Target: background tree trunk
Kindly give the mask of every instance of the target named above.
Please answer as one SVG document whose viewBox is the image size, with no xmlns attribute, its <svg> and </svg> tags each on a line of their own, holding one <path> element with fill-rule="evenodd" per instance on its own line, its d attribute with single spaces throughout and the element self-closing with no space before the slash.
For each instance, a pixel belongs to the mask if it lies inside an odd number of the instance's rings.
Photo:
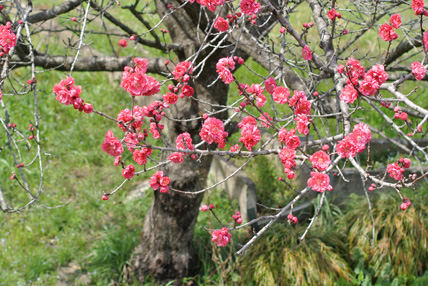
<svg viewBox="0 0 428 286">
<path fill-rule="evenodd" d="M 142 282 L 149 273 L 159 281 L 167 281 L 173 279 L 179 279 L 189 275 L 198 267 L 198 260 L 192 244 L 194 227 L 196 222 L 203 194 L 193 195 L 184 195 L 170 190 L 166 195 L 155 191 L 151 208 L 146 217 L 141 242 L 134 252 L 131 264 L 133 271 L 134 279 Z M 192 160 L 189 156 L 185 156 L 185 161 L 181 164 L 169 164 L 161 170 L 171 179 L 170 187 L 185 191 L 197 191 L 205 187 L 206 180 L 211 162 L 211 156 L 206 156 Z M 195 91 L 194 97 L 203 101 L 215 104 L 226 104 L 228 87 L 220 80 L 208 88 L 218 77 L 215 66 L 219 58 L 224 57 L 220 52 L 209 58 L 205 66 L 210 68 L 205 70 L 195 81 L 191 83 Z M 195 27 L 191 18 L 185 10 L 181 10 L 164 20 L 173 42 L 178 43 L 185 47 L 183 53 L 178 55 L 179 61 L 184 61 L 196 52 L 199 47 Z M 169 111 L 172 118 L 179 119 L 188 119 L 200 117 L 203 112 L 216 110 L 210 106 L 189 98 L 185 98 L 177 102 Z M 184 132 L 190 133 L 194 143 L 200 142 L 199 132 L 202 124 L 202 119 L 182 122 L 176 121 L 168 121 L 166 139 L 174 144 L 178 135 Z M 161 1 L 156 1 L 157 10 L 161 18 L 166 11 L 166 4 Z M 216 118 L 222 119 L 226 118 L 227 112 L 215 114 Z M 204 59 L 208 52 L 205 51 L 199 55 L 198 59 Z M 163 153 L 163 159 L 167 159 L 170 154 Z M 199 35 L 202 40 L 205 34 L 200 31 Z"/>
</svg>

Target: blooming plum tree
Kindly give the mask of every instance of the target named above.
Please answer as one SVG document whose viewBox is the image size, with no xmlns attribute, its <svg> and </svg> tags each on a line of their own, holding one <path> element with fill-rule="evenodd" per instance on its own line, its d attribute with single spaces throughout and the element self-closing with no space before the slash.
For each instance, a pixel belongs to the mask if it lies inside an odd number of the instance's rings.
<svg viewBox="0 0 428 286">
<path fill-rule="evenodd" d="M 298 223 L 292 208 L 308 193 L 314 191 L 324 198 L 326 191 L 335 191 L 330 183 L 330 174 L 344 176 L 340 170 L 349 165 L 360 173 L 363 186 L 368 180 L 372 182 L 365 192 L 371 213 L 369 191 L 391 188 L 397 192 L 397 206 L 404 210 L 412 204 L 401 194 L 428 174 L 422 168 L 408 176 L 404 170 L 428 160 L 426 149 L 418 143 L 428 118 L 427 101 L 414 81 L 424 81 L 427 61 L 428 34 L 423 1 L 401 2 L 380 1 L 336 3 L 336 1 L 280 1 L 276 0 L 206 1 L 180 0 L 130 1 L 121 7 L 119 1 L 67 0 L 47 10 L 41 10 L 29 1 L 4 1 L 0 31 L 0 59 L 2 64 L 0 104 L 3 110 L 0 120 L 2 128 L 0 154 L 7 154 L 17 168 L 10 176 L 15 188 L 28 192 L 29 201 L 11 204 L 7 199 L 9 195 L 0 188 L 0 206 L 4 212 L 17 212 L 37 202 L 42 192 L 44 144 L 39 134 L 42 126 L 37 105 L 37 73 L 55 70 L 64 71 L 68 74 L 52 88 L 57 101 L 67 107 L 101 116 L 113 122 L 118 128 L 106 131 L 105 138 L 99 138 L 100 150 L 115 158 L 111 160 L 125 180 L 119 187 L 111 186 L 109 193 L 100 193 L 100 199 L 107 200 L 121 190 L 125 183 L 146 172 L 153 173 L 149 181 L 154 193 L 154 201 L 145 221 L 141 243 L 134 252 L 131 275 L 141 282 L 149 273 L 161 281 L 190 275 L 197 259 L 192 246 L 193 230 L 199 210 L 214 212 L 214 206 L 200 206 L 205 192 L 222 183 L 206 187 L 206 179 L 212 156 L 244 159 L 240 171 L 256 156 L 279 157 L 288 179 L 281 179 L 286 189 L 295 178 L 295 172 L 305 165 L 312 169 L 307 185 L 273 215 L 256 219 L 267 223 L 236 252 L 240 255 L 278 219 L 287 217 L 289 222 Z M 85 83 L 75 82 L 72 74 L 79 71 L 122 71 L 121 86 L 129 95 L 129 103 L 117 114 L 108 114 L 104 106 L 93 106 L 84 100 Z M 371 176 L 370 141 L 378 137 L 384 138 L 397 146 L 405 158 L 387 161 L 384 176 Z M 9 115 L 8 97 L 17 94 L 33 95 L 35 103 L 33 107 L 34 121 L 29 128 L 31 135 L 26 136 Z M 248 227 L 253 221 L 244 223 L 239 213 L 232 215 L 234 223 L 218 221 L 218 228 L 209 230 L 213 241 L 220 247 L 226 247 L 236 229 Z M 85 50 L 85 36 L 108 39 L 112 49 L 111 55 L 90 56 Z M 53 33 L 69 37 L 62 50 L 41 48 L 45 39 Z M 28 183 L 23 168 L 39 164 L 40 184 L 32 186 Z M 31 162 L 20 162 L 20 150 L 25 142 L 36 146 L 35 157 Z M 26 85 L 13 73 L 17 69 L 26 69 L 31 75 Z M 236 75 L 238 69 L 257 76 L 258 81 L 248 81 L 246 77 Z M 262 73 L 255 71 L 246 63 L 250 59 L 261 66 Z M 269 150 L 267 142 L 278 140 L 283 147 Z M 368 152 L 368 162 L 361 162 L 358 155 L 363 152 Z M 151 98 L 150 104 L 139 104 L 140 97 Z M 66 48 L 72 48 L 73 56 L 66 56 Z M 22 86 L 23 91 L 16 91 L 15 81 Z M 161 160 L 153 160 L 154 153 L 160 154 Z M 397 137 L 404 139 L 407 144 L 401 144 Z M 150 49 L 152 53 L 144 54 L 143 49 Z M 308 230 L 319 212 L 318 208 Z M 117 51 L 117 44 L 121 49 L 121 57 Z M 133 156 L 122 156 L 129 151 Z M 303 14 L 299 10 L 312 11 Z"/>
</svg>

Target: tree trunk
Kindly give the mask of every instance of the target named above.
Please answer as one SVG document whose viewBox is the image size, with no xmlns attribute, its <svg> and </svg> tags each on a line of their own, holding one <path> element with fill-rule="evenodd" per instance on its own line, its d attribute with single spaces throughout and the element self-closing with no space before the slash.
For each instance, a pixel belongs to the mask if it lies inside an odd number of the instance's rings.
<svg viewBox="0 0 428 286">
<path fill-rule="evenodd" d="M 151 208 L 146 217 L 141 242 L 134 252 L 131 264 L 134 279 L 141 282 L 149 275 L 161 282 L 173 279 L 179 279 L 191 275 L 198 266 L 198 260 L 192 245 L 193 233 L 203 195 L 185 195 L 170 190 L 166 195 L 155 191 Z M 206 156 L 193 160 L 187 155 L 184 162 L 180 164 L 169 164 L 162 169 L 165 175 L 169 176 L 172 188 L 185 191 L 196 191 L 204 188 L 212 157 Z M 180 61 L 184 61 L 197 51 L 199 45 L 196 41 L 196 26 L 183 8 L 165 19 L 165 24 L 168 28 L 173 42 L 178 43 L 186 47 L 184 53 L 178 55 Z M 217 78 L 215 66 L 219 58 L 225 56 L 218 53 L 207 61 L 205 70 L 198 79 L 191 83 L 195 91 L 194 97 L 201 100 L 215 104 L 226 104 L 228 87 L 220 81 L 208 88 Z M 176 105 L 170 107 L 169 114 L 174 119 L 186 119 L 200 117 L 203 112 L 216 110 L 211 106 L 202 104 L 190 98 L 179 99 Z M 199 132 L 202 124 L 202 119 L 184 122 L 168 121 L 166 139 L 174 144 L 178 135 L 184 132 L 190 133 L 194 143 L 200 142 Z M 159 15 L 163 16 L 167 4 L 159 0 L 156 3 Z M 225 113 L 215 114 L 216 118 L 224 119 L 228 115 Z M 202 60 L 207 53 L 206 51 L 197 58 Z M 166 160 L 170 154 L 163 153 L 163 159 Z M 200 31 L 200 36 L 204 34 Z"/>
</svg>

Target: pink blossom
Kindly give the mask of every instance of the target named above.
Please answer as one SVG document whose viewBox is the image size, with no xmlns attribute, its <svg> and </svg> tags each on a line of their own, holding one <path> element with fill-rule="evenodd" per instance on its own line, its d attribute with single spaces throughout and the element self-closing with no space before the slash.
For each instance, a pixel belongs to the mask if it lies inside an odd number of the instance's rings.
<svg viewBox="0 0 428 286">
<path fill-rule="evenodd" d="M 370 76 L 368 75 L 366 75 L 360 85 L 359 89 L 362 94 L 367 96 L 368 95 L 372 96 L 373 95 L 379 90 L 379 85 L 377 81 Z"/>
<path fill-rule="evenodd" d="M 151 122 L 150 125 L 149 131 L 153 136 L 154 139 L 158 139 L 160 138 L 160 134 L 159 130 L 160 128 L 160 131 L 163 130 L 164 126 L 161 124 L 156 124 L 155 122 Z M 158 128 L 159 126 L 159 129 Z"/>
<path fill-rule="evenodd" d="M 285 141 L 287 137 L 286 137 L 288 132 L 287 129 L 283 128 L 281 128 L 278 133 L 278 138 L 281 143 L 285 143 Z"/>
<path fill-rule="evenodd" d="M 179 152 L 175 152 L 173 153 L 169 156 L 169 160 L 173 162 L 174 163 L 178 163 L 178 164 L 183 162 L 184 160 L 183 153 Z"/>
<path fill-rule="evenodd" d="M 361 122 L 361 123 L 354 125 L 353 130 L 354 134 L 356 132 L 360 132 L 363 134 L 365 142 L 364 144 L 365 144 L 371 141 L 372 137 L 371 132 L 367 124 Z"/>
<path fill-rule="evenodd" d="M 243 128 L 244 125 L 248 124 L 256 126 L 257 124 L 257 122 L 255 118 L 251 116 L 247 116 L 243 118 L 243 119 L 238 125 L 239 128 Z"/>
<path fill-rule="evenodd" d="M 129 109 L 125 109 L 120 111 L 117 117 L 117 120 L 123 122 L 123 124 L 117 122 L 118 127 L 122 129 L 123 132 L 126 132 L 127 128 L 122 125 L 127 125 L 133 118 L 132 113 Z"/>
<path fill-rule="evenodd" d="M 384 67 L 383 65 L 373 65 L 371 69 L 367 72 L 366 76 L 369 76 L 378 83 L 379 86 L 385 82 L 386 82 L 388 78 L 388 74 L 385 72 Z"/>
<path fill-rule="evenodd" d="M 336 11 L 334 8 L 332 9 L 329 11 L 328 10 L 327 16 L 333 21 L 335 20 L 336 16 Z"/>
<path fill-rule="evenodd" d="M 218 119 L 213 117 L 209 117 L 203 124 L 202 128 L 199 134 L 203 140 L 209 144 L 216 143 L 223 146 L 224 148 L 224 137 L 228 135 L 227 134 L 224 130 L 223 122 L 222 121 Z"/>
<path fill-rule="evenodd" d="M 114 162 L 114 166 L 118 166 L 120 164 L 121 160 L 121 156 L 116 156 Z"/>
<path fill-rule="evenodd" d="M 145 74 L 147 70 L 148 66 L 148 62 L 147 59 L 143 58 L 136 57 L 133 61 L 134 61 L 135 68 L 135 72 L 142 74 Z"/>
<path fill-rule="evenodd" d="M 135 149 L 139 143 L 138 137 L 136 133 L 127 133 L 127 134 L 125 137 L 124 143 L 125 143 L 129 151 L 132 153 L 136 150 Z"/>
<path fill-rule="evenodd" d="M 205 212 L 209 209 L 207 205 L 202 205 L 200 208 L 201 211 Z"/>
<path fill-rule="evenodd" d="M 340 141 L 339 141 L 336 149 L 337 153 L 343 158 L 346 158 L 355 157 L 356 153 L 355 143 L 347 136 Z"/>
<path fill-rule="evenodd" d="M 133 153 L 133 158 L 136 163 L 140 165 L 145 165 L 147 162 L 147 156 L 150 156 L 152 153 L 152 149 L 148 148 L 144 148 L 140 150 L 135 150 Z"/>
<path fill-rule="evenodd" d="M 380 37 L 385 41 L 390 41 L 394 40 L 398 38 L 398 35 L 396 34 L 394 29 L 386 23 L 382 25 L 381 26 L 379 32 Z"/>
<path fill-rule="evenodd" d="M 61 103 L 68 105 L 72 104 L 76 101 L 75 100 L 80 98 L 81 88 L 81 86 L 75 86 L 74 83 L 74 78 L 70 77 L 66 77 L 68 78 L 61 80 L 59 84 L 57 84 L 53 87 L 53 91 L 56 95 L 56 99 Z M 1 34 L 0 37 L 1 39 Z"/>
<path fill-rule="evenodd" d="M 312 52 L 308 46 L 306 45 L 302 50 L 302 57 L 306 60 L 312 60 Z"/>
<path fill-rule="evenodd" d="M 188 150 L 194 150 L 194 147 L 192 143 L 192 139 L 189 133 L 185 132 L 183 133 L 178 135 L 176 139 L 176 147 L 177 149 Z"/>
<path fill-rule="evenodd" d="M 310 123 L 310 121 L 308 117 L 306 115 L 300 114 L 294 120 L 296 121 L 297 127 L 298 132 L 303 135 L 308 135 L 309 133 L 309 129 L 308 127 Z"/>
<path fill-rule="evenodd" d="M 275 88 L 272 95 L 275 102 L 279 104 L 284 104 L 288 102 L 288 99 L 290 95 L 288 88 L 280 86 L 279 86 Z"/>
<path fill-rule="evenodd" d="M 306 95 L 298 100 L 297 105 L 296 103 L 295 114 L 296 116 L 301 115 L 309 115 L 311 112 L 311 105 L 310 101 L 307 100 Z"/>
<path fill-rule="evenodd" d="M 174 79 L 178 81 L 179 80 L 187 73 L 191 75 L 193 71 L 193 67 L 191 67 L 191 62 L 184 61 L 177 64 L 173 72 L 171 73 L 174 75 Z"/>
<path fill-rule="evenodd" d="M 11 23 L 7 21 L 6 25 L 0 25 L 0 46 L 2 50 L 2 52 L 7 53 L 8 53 L 11 48 L 17 45 L 16 44 L 17 39 L 11 28 Z"/>
<path fill-rule="evenodd" d="M 265 88 L 268 93 L 273 94 L 274 91 L 276 87 L 277 86 L 274 78 L 272 77 L 270 77 L 270 78 L 266 80 L 264 84 L 265 84 Z"/>
<path fill-rule="evenodd" d="M 212 241 L 216 243 L 218 247 L 223 247 L 227 246 L 228 242 L 230 241 L 231 235 L 228 231 L 228 229 L 227 228 L 223 228 L 220 230 L 216 230 L 212 232 Z"/>
<path fill-rule="evenodd" d="M 121 153 L 123 153 L 123 147 L 119 140 L 114 135 L 112 131 L 108 130 L 105 136 L 105 139 L 102 145 L 102 150 L 106 152 L 110 155 L 116 157 L 116 156 L 120 156 Z"/>
<path fill-rule="evenodd" d="M 387 166 L 387 171 L 390 176 L 391 177 L 398 181 L 402 180 L 403 179 L 403 175 L 404 169 L 399 166 L 398 163 L 394 162 L 395 163 L 389 164 Z"/>
<path fill-rule="evenodd" d="M 215 12 L 217 6 L 220 6 L 224 4 L 224 0 L 197 0 L 197 3 L 201 5 L 201 6 L 208 7 L 208 8 L 211 12 Z M 190 1 L 193 2 L 194 0 Z"/>
<path fill-rule="evenodd" d="M 141 94 L 144 96 L 150 96 L 159 93 L 160 89 L 160 83 L 154 78 L 147 75 L 145 75 L 147 83 L 146 84 L 146 88 L 144 92 Z"/>
<path fill-rule="evenodd" d="M 403 161 L 403 165 L 401 165 L 405 168 L 409 168 L 411 164 L 411 160 L 408 158 L 404 158 Z"/>
<path fill-rule="evenodd" d="M 411 69 L 413 74 L 418 81 L 422 80 L 425 76 L 426 71 L 424 67 L 421 63 L 417 62 L 413 62 L 411 65 Z"/>
<path fill-rule="evenodd" d="M 159 189 L 161 193 L 167 193 L 169 189 L 169 187 L 170 179 L 166 176 L 164 176 L 162 171 L 157 171 L 150 179 L 149 181 L 150 187 L 154 189 L 154 190 L 158 190 Z"/>
<path fill-rule="evenodd" d="M 223 67 L 227 68 L 231 70 L 234 70 L 235 68 L 235 62 L 232 57 L 226 57 L 219 59 L 216 65 L 216 68 L 217 70 Z"/>
<path fill-rule="evenodd" d="M 229 28 L 229 22 L 223 18 L 222 17 L 218 17 L 217 20 L 214 25 L 214 29 L 215 27 L 218 31 L 223 32 L 227 31 Z"/>
<path fill-rule="evenodd" d="M 420 15 L 424 13 L 424 1 L 422 0 L 413 0 L 412 3 L 411 7 L 414 11 L 416 16 L 417 15 Z"/>
<path fill-rule="evenodd" d="M 326 190 L 331 190 L 332 188 L 330 185 L 330 179 L 328 175 L 324 173 L 315 172 L 311 172 L 311 178 L 308 179 L 307 184 L 315 191 L 323 193 Z"/>
<path fill-rule="evenodd" d="M 300 145 L 301 143 L 299 138 L 296 134 L 295 136 L 295 131 L 296 130 L 292 129 L 287 133 L 286 137 L 285 142 L 287 146 L 288 147 L 293 149 L 297 149 Z"/>
<path fill-rule="evenodd" d="M 342 90 L 342 92 L 340 96 L 340 99 L 347 103 L 352 103 L 357 99 L 358 95 L 358 94 L 353 85 L 351 84 L 347 84 Z"/>
<path fill-rule="evenodd" d="M 271 126 L 272 119 L 267 112 L 263 112 L 265 113 L 261 114 L 259 119 L 260 119 L 262 126 L 266 127 L 267 128 L 271 127 Z"/>
<path fill-rule="evenodd" d="M 124 68 L 127 69 L 123 72 L 121 86 L 126 90 L 133 96 L 140 96 L 147 91 L 147 86 L 148 82 L 147 77 L 143 74 L 137 73 L 132 71 L 132 69 L 128 69 Z"/>
<path fill-rule="evenodd" d="M 399 14 L 395 14 L 390 17 L 390 24 L 396 29 L 398 29 L 401 25 L 402 24 L 400 15 Z"/>
<path fill-rule="evenodd" d="M 288 170 L 293 168 L 296 166 L 296 162 L 294 160 L 296 156 L 296 152 L 294 149 L 287 147 L 285 147 L 280 151 L 279 156 L 286 169 L 288 169 Z"/>
<path fill-rule="evenodd" d="M 260 140 L 261 138 L 260 131 L 257 127 L 256 125 L 249 124 L 245 124 L 241 129 L 241 136 L 239 140 L 239 141 L 243 143 L 247 149 L 247 150 L 251 151 L 251 148 L 255 146 Z"/>
<path fill-rule="evenodd" d="M 242 0 L 240 3 L 240 7 L 243 14 L 250 15 L 258 13 L 260 10 L 260 3 L 255 2 L 255 0 Z"/>
<path fill-rule="evenodd" d="M 149 181 L 150 187 L 154 189 L 155 190 L 159 189 L 160 185 L 159 182 L 160 180 L 163 176 L 163 172 L 161 171 L 157 171 L 150 179 Z"/>
<path fill-rule="evenodd" d="M 330 157 L 330 156 L 323 151 L 318 151 L 311 156 L 309 160 L 310 160 L 314 167 L 321 171 L 326 171 L 331 162 Z"/>
<path fill-rule="evenodd" d="M 218 74 L 220 79 L 226 84 L 228 84 L 232 83 L 234 79 L 233 75 L 229 69 L 225 67 L 220 67 L 217 71 Z"/>
<path fill-rule="evenodd" d="M 365 70 L 364 66 L 361 65 L 358 60 L 351 58 L 347 61 L 346 66 L 347 68 L 350 73 L 351 78 L 356 78 L 357 80 L 356 84 L 358 84 L 358 78 L 363 78 L 365 74 Z"/>
<path fill-rule="evenodd" d="M 263 107 L 266 101 L 266 97 L 263 94 L 264 89 L 258 84 L 252 84 L 251 87 L 247 87 L 246 89 L 247 93 L 255 95 L 256 103 L 259 107 Z"/>
<path fill-rule="evenodd" d="M 189 97 L 193 95 L 194 94 L 194 90 L 191 86 L 187 85 L 184 85 L 182 89 L 182 91 L 180 95 L 181 99 L 183 97 Z"/>
<path fill-rule="evenodd" d="M 125 179 L 130 179 L 134 176 L 135 172 L 135 169 L 133 165 L 129 165 L 123 170 L 122 174 Z"/>
<path fill-rule="evenodd" d="M 128 44 L 126 40 L 127 39 L 121 39 L 120 41 L 119 39 L 118 45 L 123 48 L 126 48 Z"/>
<path fill-rule="evenodd" d="M 299 91 L 295 90 L 294 93 L 293 97 L 289 100 L 289 106 L 295 106 L 297 102 L 301 99 L 307 100 L 307 98 L 304 92 L 305 91 Z"/>
<path fill-rule="evenodd" d="M 178 98 L 178 96 L 174 93 L 168 92 L 164 95 L 163 96 L 164 102 L 168 103 L 169 104 L 175 104 L 177 102 Z"/>
</svg>

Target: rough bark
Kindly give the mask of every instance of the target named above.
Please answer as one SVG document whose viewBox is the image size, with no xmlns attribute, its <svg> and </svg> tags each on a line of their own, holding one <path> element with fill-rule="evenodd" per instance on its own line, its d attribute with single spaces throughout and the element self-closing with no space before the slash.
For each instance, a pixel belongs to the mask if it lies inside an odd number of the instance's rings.
<svg viewBox="0 0 428 286">
<path fill-rule="evenodd" d="M 203 195 L 186 195 L 171 191 L 167 194 L 154 193 L 154 199 L 150 210 L 146 217 L 141 242 L 134 252 L 131 264 L 133 271 L 133 279 L 142 282 L 148 274 L 162 282 L 174 279 L 178 279 L 190 275 L 198 265 L 198 260 L 192 245 L 193 232 Z M 171 180 L 170 186 L 175 189 L 186 191 L 197 191 L 204 187 L 212 158 L 208 155 L 193 161 L 189 156 L 182 164 L 170 164 L 163 168 L 164 174 L 169 176 Z M 219 54 L 209 59 L 206 65 L 208 67 L 198 79 L 191 83 L 195 90 L 195 98 L 215 104 L 225 104 L 227 97 L 227 86 L 220 81 L 208 88 L 207 86 L 216 80 L 217 74 L 214 67 L 218 59 L 223 56 Z M 195 27 L 191 22 L 188 15 L 183 10 L 166 19 L 165 23 L 170 31 L 171 39 L 177 43 L 182 43 L 186 48 L 183 53 L 178 54 L 180 61 L 187 59 L 190 55 L 194 54 L 198 46 Z M 170 116 L 177 119 L 186 119 L 200 117 L 200 112 L 212 111 L 213 108 L 190 99 L 183 99 L 170 109 Z M 194 143 L 201 139 L 198 134 L 202 124 L 201 120 L 181 122 L 173 121 L 168 122 L 168 131 L 165 135 L 169 142 L 173 142 L 180 133 L 187 132 L 191 134 Z M 166 4 L 159 0 L 156 4 L 158 12 L 161 16 L 165 11 Z M 227 114 L 216 114 L 216 118 L 225 118 Z M 170 154 L 163 154 L 165 160 Z M 198 58 L 204 58 L 204 54 Z"/>
</svg>

